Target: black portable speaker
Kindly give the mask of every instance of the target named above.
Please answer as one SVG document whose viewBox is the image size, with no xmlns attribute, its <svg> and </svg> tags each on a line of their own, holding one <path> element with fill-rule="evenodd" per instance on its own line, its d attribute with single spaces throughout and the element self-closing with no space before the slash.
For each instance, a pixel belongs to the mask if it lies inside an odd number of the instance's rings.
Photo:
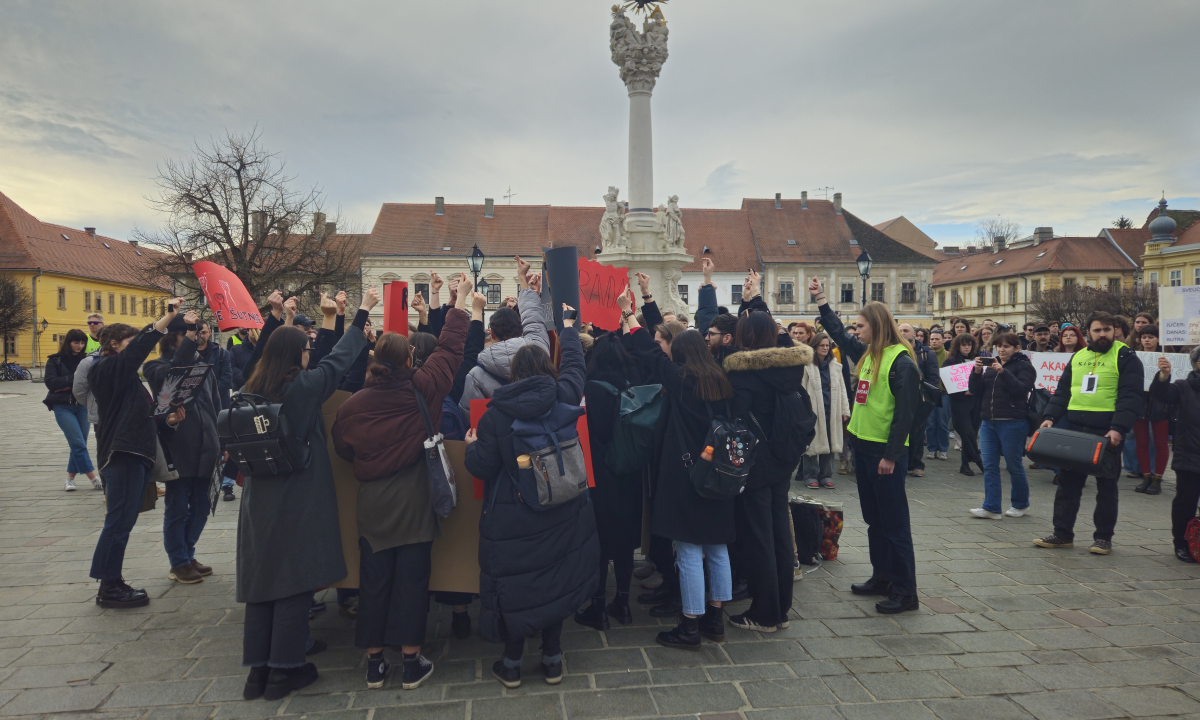
<svg viewBox="0 0 1200 720">
<path fill-rule="evenodd" d="M 1119 476 L 1121 458 L 1118 448 L 1111 448 L 1108 438 L 1083 432 L 1056 428 L 1041 428 L 1035 431 L 1025 450 L 1029 458 L 1040 465 L 1086 473 L 1093 476 L 1109 478 Z"/>
</svg>

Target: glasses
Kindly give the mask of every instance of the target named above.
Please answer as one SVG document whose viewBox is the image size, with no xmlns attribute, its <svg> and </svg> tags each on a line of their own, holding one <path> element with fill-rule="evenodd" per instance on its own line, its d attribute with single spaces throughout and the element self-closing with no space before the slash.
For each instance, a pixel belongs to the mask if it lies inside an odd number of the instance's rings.
<svg viewBox="0 0 1200 720">
<path fill-rule="evenodd" d="M 103 322 L 97 321 L 87 321 L 88 326 L 97 325 L 103 325 Z"/>
</svg>

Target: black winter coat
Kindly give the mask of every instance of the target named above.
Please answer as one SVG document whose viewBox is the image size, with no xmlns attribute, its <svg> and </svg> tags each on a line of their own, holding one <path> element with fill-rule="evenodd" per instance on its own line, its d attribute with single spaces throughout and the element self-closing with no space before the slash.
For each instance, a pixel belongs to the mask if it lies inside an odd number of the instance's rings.
<svg viewBox="0 0 1200 720">
<path fill-rule="evenodd" d="M 1159 373 L 1156 373 L 1149 392 L 1153 398 L 1162 403 L 1177 406 L 1178 418 L 1172 444 L 1173 452 L 1171 467 L 1178 472 L 1182 471 L 1195 474 L 1200 466 L 1200 372 L 1192 371 L 1186 379 L 1161 381 Z"/>
<path fill-rule="evenodd" d="M 557 402 L 580 405 L 585 379 L 583 351 L 575 328 L 565 328 L 560 335 L 561 357 L 558 382 L 547 376 L 531 377 L 499 387 L 495 392 L 477 428 L 478 439 L 466 447 L 465 468 L 475 477 L 484 480 L 485 505 L 480 521 L 479 561 L 480 569 L 480 635 L 489 642 L 501 642 L 501 617 L 510 638 L 523 638 L 573 615 L 592 595 L 597 583 L 600 552 L 594 512 L 589 493 L 544 511 L 529 510 L 519 498 L 513 479 L 518 471 L 512 440 L 513 419 L 533 419 L 546 413 Z"/>
<path fill-rule="evenodd" d="M 1028 357 L 1020 352 L 1016 352 L 1004 366 L 1004 372 L 998 373 L 993 370 L 989 361 L 981 372 L 972 372 L 969 379 L 969 389 L 972 394 L 979 396 L 981 407 L 981 418 L 988 420 L 1026 420 L 1028 416 L 1028 397 L 1036 382 L 1036 371 Z"/>
<path fill-rule="evenodd" d="M 216 427 L 216 415 L 222 409 L 217 375 L 218 367 L 214 366 L 185 409 L 185 419 L 173 428 L 162 423 L 159 436 L 164 451 L 182 478 L 210 477 L 222 448 Z M 177 348 L 165 352 L 157 359 L 144 364 L 142 370 L 154 396 L 157 396 L 171 368 L 206 364 L 196 349 L 197 343 L 184 336 Z M 210 348 L 222 349 L 210 344 Z"/>
<path fill-rule="evenodd" d="M 64 356 L 56 353 L 47 358 L 44 374 L 44 381 L 47 388 L 47 395 L 43 402 L 51 412 L 56 405 L 73 405 L 77 404 L 72 392 L 74 380 L 74 372 L 86 354 Z"/>
<path fill-rule="evenodd" d="M 230 408 L 230 391 L 234 389 L 234 381 L 232 371 L 232 358 L 230 353 L 216 344 L 210 342 L 206 349 L 202 351 L 197 350 L 203 362 L 213 366 L 212 373 L 215 379 L 219 402 L 218 410 Z"/>
<path fill-rule="evenodd" d="M 247 340 L 235 346 L 229 351 L 231 367 L 231 386 L 234 391 L 240 390 L 248 377 L 245 372 L 255 351 L 255 345 Z"/>
<path fill-rule="evenodd" d="M 733 498 L 722 500 L 702 498 L 695 491 L 682 458 L 685 452 L 696 458 L 703 450 L 710 423 L 707 405 L 696 396 L 694 378 L 682 375 L 682 366 L 674 364 L 666 355 L 648 330 L 638 328 L 630 337 L 649 375 L 664 386 L 665 403 L 656 433 L 656 446 L 662 449 L 651 470 L 653 503 L 651 532 L 661 537 L 694 544 L 732 544 L 736 538 Z M 714 410 L 721 413 L 733 412 L 732 400 L 714 404 Z M 681 447 L 676 427 L 677 421 L 682 423 L 688 447 Z"/>
<path fill-rule="evenodd" d="M 148 324 L 129 344 L 125 349 L 116 355 L 100 356 L 93 363 L 87 375 L 92 395 L 96 399 L 99 422 L 96 427 L 98 458 L 97 468 L 104 469 L 114 452 L 124 452 L 137 456 L 148 465 L 152 465 L 157 454 L 156 425 L 150 415 L 153 399 L 138 375 L 138 370 L 164 334 Z"/>
<path fill-rule="evenodd" d="M 770 449 L 773 430 L 777 395 L 797 391 L 807 407 L 807 412 L 814 424 L 816 416 L 807 393 L 802 386 L 806 366 L 812 363 L 813 350 L 807 345 L 743 350 L 726 357 L 723 366 L 734 389 L 733 405 L 736 415 L 761 439 L 751 469 L 747 488 L 755 488 L 788 483 L 799 463 L 785 464 L 776 459 Z"/>
<path fill-rule="evenodd" d="M 619 399 L 596 383 L 605 382 L 620 391 L 630 386 L 643 384 L 640 372 L 627 378 L 621 371 L 604 370 L 589 373 L 584 393 L 587 399 L 587 419 L 595 486 L 591 491 L 602 556 L 606 559 L 613 559 L 627 555 L 641 543 L 643 487 L 641 469 L 627 474 L 618 474 L 611 471 L 604 460 L 611 444 L 619 408 Z"/>
</svg>

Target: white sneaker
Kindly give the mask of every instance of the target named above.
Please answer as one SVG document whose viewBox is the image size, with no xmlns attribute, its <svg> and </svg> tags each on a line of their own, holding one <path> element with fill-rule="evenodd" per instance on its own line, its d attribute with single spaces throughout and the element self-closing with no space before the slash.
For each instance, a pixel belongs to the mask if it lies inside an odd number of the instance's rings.
<svg viewBox="0 0 1200 720">
<path fill-rule="evenodd" d="M 1017 518 L 1022 517 L 1029 511 L 1029 507 L 1018 509 L 1014 507 L 1010 507 L 1004 514 L 1009 517 Z"/>
<path fill-rule="evenodd" d="M 926 456 L 926 459 L 928 459 L 932 460 L 936 458 L 936 452 L 934 451 L 929 451 Z"/>
<path fill-rule="evenodd" d="M 1001 513 L 993 513 L 981 508 L 976 508 L 969 511 L 972 515 L 979 518 L 995 520 L 1001 520 L 1003 516 Z"/>
<path fill-rule="evenodd" d="M 939 460 L 946 461 L 948 460 L 948 453 L 945 451 L 939 451 L 937 455 Z"/>
<path fill-rule="evenodd" d="M 68 492 L 76 491 L 77 488 L 72 479 L 68 478 L 65 482 L 65 490 Z"/>
<path fill-rule="evenodd" d="M 97 476 L 91 479 L 91 483 L 95 491 L 96 490 L 103 490 L 103 486 L 101 482 L 100 478 L 97 474 Z"/>
</svg>

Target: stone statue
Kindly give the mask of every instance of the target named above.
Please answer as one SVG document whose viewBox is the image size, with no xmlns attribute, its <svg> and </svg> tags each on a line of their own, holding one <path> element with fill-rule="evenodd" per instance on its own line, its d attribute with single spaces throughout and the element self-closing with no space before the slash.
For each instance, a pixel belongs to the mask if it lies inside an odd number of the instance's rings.
<svg viewBox="0 0 1200 720">
<path fill-rule="evenodd" d="M 621 68 L 620 75 L 628 90 L 647 92 L 652 91 L 668 55 L 667 47 L 668 31 L 665 20 L 652 17 L 643 22 L 643 32 L 639 32 L 620 7 L 614 10 L 614 18 L 610 28 L 610 47 L 614 64 Z"/>
<path fill-rule="evenodd" d="M 610 185 L 608 193 L 603 196 L 606 208 L 599 227 L 602 249 L 607 250 L 625 246 L 623 234 L 624 234 L 620 205 L 618 201 L 619 188 Z"/>
<path fill-rule="evenodd" d="M 680 270 L 675 268 L 671 268 L 663 270 L 663 281 L 667 299 L 667 303 L 660 303 L 660 308 L 664 306 L 676 312 L 686 312 L 690 309 L 688 303 L 684 302 L 678 291 L 679 284 L 682 282 L 682 274 Z"/>
<path fill-rule="evenodd" d="M 683 248 L 685 235 L 681 217 L 682 212 L 678 204 L 678 195 L 673 195 L 669 197 L 662 221 L 667 248 Z"/>
</svg>

